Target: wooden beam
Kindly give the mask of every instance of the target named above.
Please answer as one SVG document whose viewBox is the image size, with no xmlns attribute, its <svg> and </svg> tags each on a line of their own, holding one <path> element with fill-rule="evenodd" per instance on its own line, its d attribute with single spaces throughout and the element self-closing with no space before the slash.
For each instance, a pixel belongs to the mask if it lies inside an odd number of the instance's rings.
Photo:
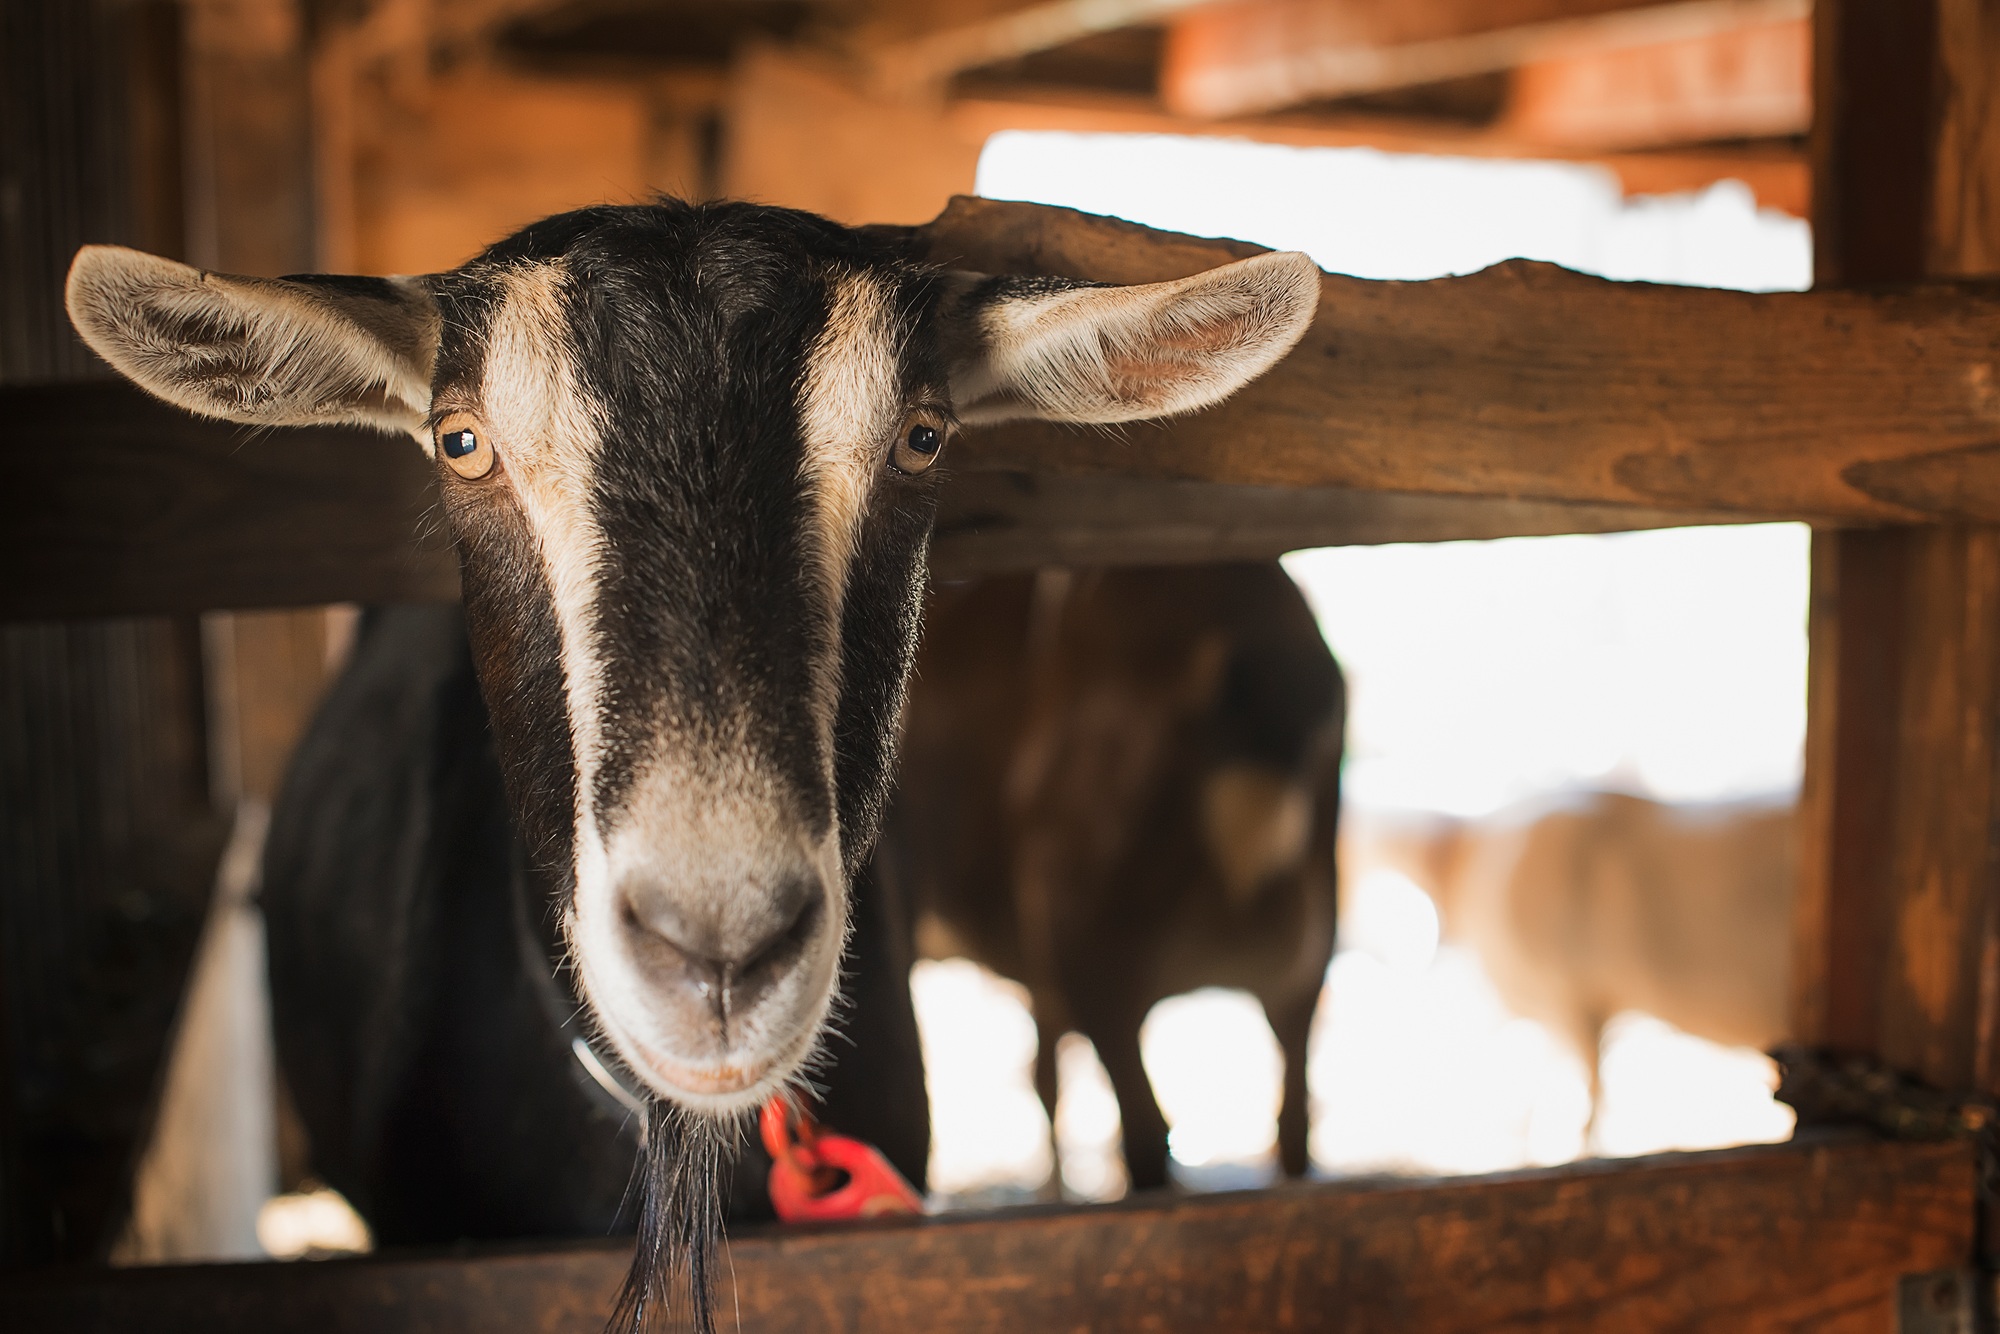
<svg viewBox="0 0 2000 1334">
<path fill-rule="evenodd" d="M 2000 287 L 1944 284 L 1890 291 L 1757 294 L 1607 281 L 1517 260 L 1468 277 L 1421 282 L 1378 282 L 1327 275 L 1317 320 L 1297 350 L 1269 374 L 1215 411 L 1115 433 L 1026 424 L 967 435 L 956 466 L 1050 473 L 1550 500 L 1866 523 L 2000 517 L 2000 449 L 1995 448 L 1988 366 L 2000 327 Z M 1256 248 L 1162 233 L 1065 209 L 961 199 L 925 231 L 934 258 L 989 272 L 1066 274 L 1120 283 L 1155 280 L 1200 271 Z"/>
<path fill-rule="evenodd" d="M 1815 535 L 1803 869 L 1798 901 L 1795 1026 L 1804 1041 L 1873 1055 L 1944 1089 L 2000 1090 L 2000 851 L 1992 837 L 2000 809 L 2000 529 L 1981 523 Z M 1821 117 L 1815 142 L 1817 265 L 1825 283 L 1991 272 L 2000 249 L 2000 211 L 1986 185 L 2000 169 L 2000 78 L 1995 74 L 2000 35 L 1983 6 L 1963 0 L 1823 0 L 1815 20 Z"/>
<path fill-rule="evenodd" d="M 1618 531 L 1737 521 L 1726 513 L 1342 489 L 1236 486 L 1184 481 L 966 470 L 953 478 L 941 501 L 932 564 L 938 578 L 1030 569 L 1045 565 L 1159 565 L 1271 559 L 1290 551 L 1319 547 Z"/>
<path fill-rule="evenodd" d="M 441 534 L 431 470 L 406 440 L 360 431 L 276 431 L 254 435 L 187 416 L 122 386 L 0 392 L 0 444 L 0 463 L 37 502 L 0 524 L 0 620 L 268 607 L 343 601 L 439 600 L 456 597 L 456 559 Z M 1055 563 L 1156 564 L 1266 558 L 1304 547 L 1632 529 L 1730 520 L 1729 514 L 1458 497 L 966 471 L 943 494 L 932 564 L 941 579 Z"/>
<path fill-rule="evenodd" d="M 869 85 L 878 92 L 891 95 L 934 94 L 961 72 L 1055 48 L 1098 33 L 1162 20 L 1212 0 L 1042 0 L 968 22 L 948 24 L 888 41 L 863 42 L 857 53 L 867 66 Z"/>
<path fill-rule="evenodd" d="M 1578 148 L 1623 149 L 1805 134 L 1811 125 L 1810 26 L 1805 16 L 1748 24 L 1695 37 L 1607 50 L 1586 49 L 1532 59 L 1515 70 L 1503 119 L 1505 131 L 1525 141 Z"/>
<path fill-rule="evenodd" d="M 1712 1329 L 1870 1334 L 1892 1329 L 1903 1276 L 1961 1266 L 1969 1254 L 1976 1175 L 1966 1147 L 1839 1142 L 1599 1163 L 1501 1177 L 1295 1186 L 1261 1193 L 1147 1199 L 1099 1208 L 950 1217 L 911 1224 L 749 1232 L 730 1243 L 721 1298 L 725 1323 L 747 1334 L 792 1331 L 1217 1330 L 1463 1333 L 1527 1327 L 1550 1334 Z M 517 1329 L 597 1334 L 623 1275 L 630 1244 L 594 1243 L 549 1250 L 23 1277 L 0 1284 L 0 1324 L 11 1329 L 203 1330 L 210 1334 L 286 1329 L 290 1334 Z"/>
<path fill-rule="evenodd" d="M 1760 206 L 1804 217 L 1808 210 L 1808 171 L 1804 154 L 1776 145 L 1721 146 L 1628 152 L 1544 142 L 1518 133 L 1505 121 L 1491 127 L 1459 127 L 1425 118 L 1368 114 L 1289 113 L 1211 121 L 1172 115 L 1148 99 L 1066 92 L 1058 96 L 967 97 L 947 104 L 942 121 L 963 142 L 976 145 L 1002 130 L 1045 130 L 1081 133 L 1166 134 L 1237 139 L 1299 147 L 1369 147 L 1392 153 L 1506 159 L 1558 160 L 1599 167 L 1617 175 L 1627 196 L 1695 192 L 1721 180 L 1740 180 L 1750 187 Z M 940 195 L 969 192 L 970 168 L 959 185 L 935 191 Z"/>
<path fill-rule="evenodd" d="M 359 430 L 250 432 L 195 419 L 124 385 L 11 388 L 0 393 L 0 465 L 10 478 L 6 519 L 0 523 L 0 618 L 24 619 L 455 597 L 457 566 L 432 512 L 434 479 L 420 452 L 407 440 Z"/>
<path fill-rule="evenodd" d="M 2000 334 L 2000 288 L 1979 283 L 1764 295 L 1600 281 L 1541 264 L 1511 263 L 1472 277 L 1411 284 L 1325 277 L 1320 315 L 1301 348 L 1263 380 L 1211 413 L 1104 433 L 1021 423 L 967 434 L 950 461 L 965 485 L 948 491 L 938 563 L 946 573 L 1112 552 L 1128 541 L 1149 560 L 1213 558 L 1348 541 L 1428 540 L 1791 517 L 1854 525 L 2000 518 L 2000 469 L 1987 367 Z M 0 526 L 0 617 L 24 617 L 452 596 L 453 560 L 433 520 L 430 472 L 406 441 L 355 431 L 245 433 L 198 421 L 117 388 L 9 390 L 0 402 L 0 456 L 21 499 Z M 1116 282 L 1150 281 L 1199 271 L 1255 250 L 1035 205 L 961 199 L 916 238 L 939 260 L 994 272 L 1063 274 Z M 972 480 L 982 473 L 1031 477 L 1028 487 Z"/>
<path fill-rule="evenodd" d="M 1075 92 L 953 98 L 940 106 L 869 95 L 836 65 L 790 52 L 759 48 L 740 61 L 729 83 L 723 193 L 806 209 L 852 223 L 917 223 L 935 217 L 953 195 L 971 193 L 982 147 L 992 135 L 1009 130 L 1214 136 L 1299 147 L 1370 147 L 1389 152 L 1491 158 L 1566 159 L 1616 173 L 1628 195 L 1700 190 L 1719 180 L 1742 179 L 1763 204 L 1803 217 L 1807 206 L 1807 171 L 1802 153 L 1769 146 L 1617 153 L 1536 143 L 1506 129 L 1461 127 L 1408 117 L 1298 113 L 1216 120 L 1171 115 L 1150 98 Z M 473 179 L 461 155 L 425 168 L 433 178 L 446 180 L 451 207 L 434 210 L 440 225 L 455 228 L 454 251 L 434 246 L 423 253 L 464 255 L 497 237 L 494 228 L 509 218 L 478 203 L 503 191 Z M 508 85 L 488 79 L 478 89 L 487 119 L 507 120 Z M 885 159 L 878 146 L 896 142 L 898 152 Z"/>
<path fill-rule="evenodd" d="M 1160 93 L 1170 109 L 1185 115 L 1215 117 L 1243 115 L 1306 103 L 1503 71 L 1538 59 L 1581 50 L 1600 52 L 1695 41 L 1742 27 L 1804 19 L 1811 0 L 1678 0 L 1639 7 L 1600 0 L 1553 0 L 1505 5 L 1328 5 L 1309 0 L 1250 0 L 1191 13 L 1172 24 L 1163 62 Z"/>
</svg>

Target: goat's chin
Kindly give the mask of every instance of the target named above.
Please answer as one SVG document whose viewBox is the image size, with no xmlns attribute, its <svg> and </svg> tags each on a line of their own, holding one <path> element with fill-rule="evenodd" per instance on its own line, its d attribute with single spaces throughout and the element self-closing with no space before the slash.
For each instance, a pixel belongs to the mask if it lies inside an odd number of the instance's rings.
<svg viewBox="0 0 2000 1334">
<path fill-rule="evenodd" d="M 655 1096 L 698 1115 L 728 1116 L 757 1108 L 795 1081 L 815 1050 L 833 1003 L 839 959 L 838 935 L 820 945 L 778 992 L 740 1018 L 741 1039 L 727 1044 L 705 1040 L 685 1006 L 650 995 L 632 971 L 616 967 L 592 969 L 586 955 L 579 971 L 600 1031 L 634 1076 Z"/>
<path fill-rule="evenodd" d="M 655 1053 L 626 1054 L 626 1063 L 654 1095 L 698 1115 L 722 1118 L 754 1111 L 793 1082 L 818 1042 L 818 1024 L 814 1025 L 791 1050 L 774 1059 L 753 1063 L 736 1059 L 707 1065 L 689 1064 Z"/>
</svg>

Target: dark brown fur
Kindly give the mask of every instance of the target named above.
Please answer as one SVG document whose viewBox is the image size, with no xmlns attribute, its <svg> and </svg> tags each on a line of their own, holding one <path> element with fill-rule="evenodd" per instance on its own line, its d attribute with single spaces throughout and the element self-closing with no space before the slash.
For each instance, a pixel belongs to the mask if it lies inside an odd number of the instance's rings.
<svg viewBox="0 0 2000 1334">
<path fill-rule="evenodd" d="M 934 599 L 907 709 L 901 780 L 881 852 L 921 924 L 920 945 L 964 952 L 1029 988 L 1042 1038 L 1037 1087 L 1053 1111 L 1055 1037 L 1074 1029 L 1092 1039 L 1120 1098 L 1127 1166 L 1136 1189 L 1166 1183 L 1167 1129 L 1140 1063 L 1138 1032 L 1152 1004 L 1203 985 L 1245 987 L 1261 1000 L 1287 1058 L 1280 1159 L 1293 1176 L 1307 1170 L 1306 1037 L 1334 940 L 1336 881 L 1333 855 L 1344 717 L 1344 683 L 1300 594 L 1276 564 L 1192 569 L 1046 572 L 942 589 Z M 1299 785 L 1310 795 L 1310 828 L 1299 859 L 1265 878 L 1249 895 L 1231 895 L 1205 827 L 1202 790 L 1216 771 L 1243 765 Z"/>
</svg>

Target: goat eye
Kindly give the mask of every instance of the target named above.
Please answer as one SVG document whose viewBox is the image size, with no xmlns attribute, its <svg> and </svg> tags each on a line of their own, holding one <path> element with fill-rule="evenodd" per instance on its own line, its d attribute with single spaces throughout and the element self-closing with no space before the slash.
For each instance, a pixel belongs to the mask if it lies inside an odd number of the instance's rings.
<svg viewBox="0 0 2000 1334">
<path fill-rule="evenodd" d="M 465 480 L 478 480 L 491 472 L 495 461 L 495 454 L 480 423 L 469 414 L 453 413 L 440 422 L 436 430 L 435 439 L 438 454 L 452 471 Z"/>
<path fill-rule="evenodd" d="M 941 414 L 930 410 L 917 410 L 906 417 L 891 454 L 890 464 L 900 472 L 913 475 L 924 472 L 936 462 L 949 432 L 948 424 Z"/>
</svg>

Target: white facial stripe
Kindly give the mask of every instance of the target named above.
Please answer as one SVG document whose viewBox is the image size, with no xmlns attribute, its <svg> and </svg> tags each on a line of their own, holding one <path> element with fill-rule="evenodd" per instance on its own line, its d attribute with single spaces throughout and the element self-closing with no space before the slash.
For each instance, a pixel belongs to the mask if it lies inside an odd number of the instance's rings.
<svg viewBox="0 0 2000 1334">
<path fill-rule="evenodd" d="M 830 743 L 839 684 L 838 633 L 849 570 L 870 496 L 883 467 L 890 436 L 900 425 L 903 413 L 897 339 L 891 295 L 885 283 L 870 274 L 853 273 L 835 280 L 829 320 L 809 357 L 801 406 L 805 452 L 802 471 L 813 503 L 822 583 L 836 633 L 815 675 L 815 701 L 823 737 Z M 831 744 L 824 748 L 831 764 Z"/>
<path fill-rule="evenodd" d="M 591 646 L 589 629 L 603 544 L 588 498 L 604 431 L 582 387 L 561 306 L 562 268 L 554 263 L 507 270 L 500 279 L 506 292 L 490 331 L 481 395 L 489 430 L 539 548 L 560 634 L 569 721 L 578 767 L 577 871 L 580 884 L 601 874 L 602 853 L 588 796 L 602 752 L 597 705 L 602 693 L 602 666 Z"/>
<path fill-rule="evenodd" d="M 633 1070 L 659 1093 L 695 1110 L 732 1111 L 757 1105 L 790 1078 L 815 1042 L 832 1003 L 846 925 L 845 899 L 835 892 L 795 973 L 780 979 L 750 1008 L 731 1017 L 726 1051 L 701 1035 L 683 997 L 666 993 L 633 952 L 634 929 L 621 909 L 621 894 L 652 930 L 684 909 L 700 946 L 703 933 L 725 942 L 755 937 L 771 901 L 746 889 L 803 872 L 829 888 L 841 884 L 837 829 L 810 842 L 771 774 L 759 766 L 745 726 L 659 738 L 622 799 L 616 825 L 602 829 L 590 798 L 603 757 L 604 669 L 591 630 L 607 550 L 590 497 L 607 431 L 578 369 L 562 307 L 563 269 L 543 264 L 503 274 L 504 296 L 489 333 L 480 403 L 503 468 L 537 543 L 560 634 L 567 707 L 577 769 L 575 895 L 563 925 L 599 1030 Z M 843 578 L 870 481 L 837 449 L 808 450 L 814 497 L 837 539 Z M 840 420 L 839 404 L 856 395 L 845 358 L 815 364 L 822 423 Z M 892 423 L 860 432 L 826 424 L 814 438 L 850 442 L 849 455 L 870 457 Z M 887 348 L 886 313 L 874 313 L 864 292 L 847 304 L 846 326 L 879 327 L 894 387 L 893 349 Z M 841 347 L 867 340 L 851 333 L 838 340 Z"/>
</svg>

